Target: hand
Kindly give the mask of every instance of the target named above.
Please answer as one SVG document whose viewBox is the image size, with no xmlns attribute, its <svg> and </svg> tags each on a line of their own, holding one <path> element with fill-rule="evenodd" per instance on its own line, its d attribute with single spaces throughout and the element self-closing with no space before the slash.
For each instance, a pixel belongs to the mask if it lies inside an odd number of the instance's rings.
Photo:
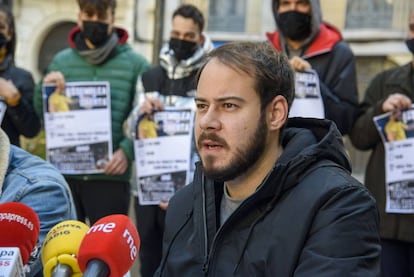
<svg viewBox="0 0 414 277">
<path fill-rule="evenodd" d="M 128 161 L 123 149 L 120 148 L 114 152 L 112 157 L 110 161 L 105 165 L 104 169 L 104 173 L 110 175 L 117 175 L 125 173 L 128 167 Z"/>
<path fill-rule="evenodd" d="M 394 94 L 389 95 L 387 99 L 383 102 L 382 107 L 383 112 L 387 112 L 392 111 L 397 109 L 401 110 L 406 109 L 410 109 L 412 104 L 412 102 L 409 97 L 403 94 L 398 93 L 394 93 Z"/>
<path fill-rule="evenodd" d="M 312 69 L 310 63 L 303 59 L 297 56 L 295 56 L 290 59 L 290 63 L 292 67 L 295 71 L 303 71 Z"/>
<path fill-rule="evenodd" d="M 139 109 L 139 113 L 142 114 L 151 114 L 155 111 L 158 110 L 156 111 L 164 110 L 164 106 L 162 102 L 157 98 L 146 98 L 141 105 Z"/>
<path fill-rule="evenodd" d="M 165 211 L 166 210 L 167 210 L 169 203 L 170 202 L 161 201 L 159 205 L 160 208 Z"/>
<path fill-rule="evenodd" d="M 12 106 L 13 107 L 17 105 L 20 101 L 21 95 L 11 80 L 7 80 L 3 78 L 0 77 L 0 96 L 4 98 L 8 106 Z"/>
<path fill-rule="evenodd" d="M 62 73 L 58 71 L 51 71 L 44 77 L 43 82 L 44 83 L 52 83 L 56 84 L 56 88 L 60 91 L 63 91 L 65 88 L 65 79 Z"/>
</svg>

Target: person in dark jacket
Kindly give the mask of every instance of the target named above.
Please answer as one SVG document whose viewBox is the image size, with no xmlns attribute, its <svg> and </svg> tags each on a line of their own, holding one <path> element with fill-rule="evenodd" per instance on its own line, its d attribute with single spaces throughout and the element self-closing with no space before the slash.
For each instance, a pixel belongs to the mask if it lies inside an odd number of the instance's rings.
<svg viewBox="0 0 414 277">
<path fill-rule="evenodd" d="M 62 91 L 65 87 L 65 82 L 88 81 L 108 81 L 110 86 L 111 120 L 110 125 L 112 129 L 112 157 L 103 168 L 104 174 L 84 174 L 64 175 L 73 192 L 79 220 L 85 221 L 87 219 L 92 224 L 102 217 L 115 213 L 124 214 L 128 213 L 130 198 L 130 191 L 131 165 L 133 158 L 133 148 L 132 141 L 124 135 L 122 127 L 131 110 L 138 78 L 143 72 L 149 68 L 149 64 L 143 56 L 135 52 L 127 42 L 128 36 L 127 31 L 114 25 L 116 0 L 78 0 L 80 10 L 78 18 L 78 25 L 69 33 L 69 41 L 70 47 L 59 52 L 53 59 L 48 67 L 45 77 L 37 85 L 35 90 L 34 105 L 39 116 L 43 115 L 42 83 L 55 83 L 58 90 Z"/>
<path fill-rule="evenodd" d="M 277 28 L 275 32 L 266 34 L 269 41 L 278 51 L 286 54 L 289 58 L 291 64 L 295 71 L 302 71 L 311 69 L 315 70 L 319 77 L 319 84 L 324 106 L 325 118 L 333 120 L 342 134 L 348 134 L 354 123 L 358 106 L 358 94 L 356 76 L 355 58 L 350 48 L 343 40 L 340 31 L 332 25 L 323 21 L 319 0 L 305 0 L 301 1 L 293 0 L 272 0 L 272 8 Z"/>
<path fill-rule="evenodd" d="M 361 111 L 361 115 L 357 119 L 350 135 L 351 142 L 357 149 L 367 151 L 372 151 L 369 158 L 365 173 L 365 184 L 377 200 L 380 216 L 380 231 L 382 247 L 382 269 L 384 276 L 414 276 L 414 214 L 392 213 L 386 212 L 386 165 L 384 144 L 373 120 L 374 117 L 388 112 L 394 112 L 398 110 L 411 109 L 414 98 L 414 10 L 412 10 L 409 22 L 409 33 L 406 43 L 410 51 L 413 55 L 412 61 L 407 64 L 389 69 L 376 75 L 370 83 L 367 89 L 363 100 L 360 105 Z"/>
<path fill-rule="evenodd" d="M 0 5 L 0 97 L 7 106 L 1 108 L 0 116 L 1 128 L 5 131 L 13 145 L 20 146 L 20 135 L 29 138 L 36 136 L 40 130 L 40 120 L 36 115 L 33 106 L 33 101 L 34 81 L 31 73 L 15 65 L 16 31 L 14 16 L 8 7 L 4 5 Z"/>
<path fill-rule="evenodd" d="M 295 118 L 287 119 L 294 95 L 294 74 L 285 55 L 277 53 L 268 42 L 228 43 L 210 52 L 199 74 L 195 99 L 197 108 L 194 129 L 197 148 L 201 160 L 197 165 L 192 183 L 178 191 L 170 201 L 166 216 L 163 246 L 163 258 L 155 276 L 379 276 L 380 244 L 378 230 L 379 222 L 375 201 L 366 188 L 350 175 L 351 167 L 338 129 L 331 121 L 323 119 Z"/>
<path fill-rule="evenodd" d="M 196 73 L 203 63 L 203 59 L 206 53 L 213 49 L 213 45 L 207 34 L 203 33 L 205 22 L 203 14 L 195 5 L 183 4 L 173 11 L 172 18 L 172 25 L 169 42 L 160 50 L 160 63 L 144 73 L 139 81 L 136 105 L 128 120 L 127 130 L 130 136 L 134 138 L 136 131 L 136 123 L 143 107 L 151 107 L 146 112 L 150 115 L 154 109 L 164 109 L 165 106 L 194 109 L 194 98 L 196 86 L 195 81 Z M 164 202 L 160 205 L 142 205 L 136 196 L 135 203 L 136 222 L 140 233 L 141 243 L 139 254 L 140 258 L 140 269 L 142 277 L 148 277 L 153 275 L 160 262 L 162 254 L 162 239 L 164 227 L 165 209 L 167 203 Z"/>
</svg>

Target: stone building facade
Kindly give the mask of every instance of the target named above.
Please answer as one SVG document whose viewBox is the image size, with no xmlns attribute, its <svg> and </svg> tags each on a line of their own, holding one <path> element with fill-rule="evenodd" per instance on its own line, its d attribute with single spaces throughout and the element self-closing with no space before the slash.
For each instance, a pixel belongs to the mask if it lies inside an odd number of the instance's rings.
<svg viewBox="0 0 414 277">
<path fill-rule="evenodd" d="M 265 32 L 274 30 L 274 20 L 270 10 L 271 0 L 189 0 L 185 1 L 175 0 L 118 0 L 116 15 L 116 21 L 117 25 L 127 29 L 130 35 L 130 42 L 136 50 L 146 56 L 149 61 L 153 60 L 154 39 L 158 36 L 163 42 L 168 39 L 172 11 L 182 2 L 195 4 L 203 11 L 207 19 L 207 27 L 206 31 L 215 42 L 222 42 L 236 40 L 264 40 Z M 361 98 L 369 82 L 375 74 L 387 68 L 408 62 L 411 58 L 404 44 L 407 31 L 408 11 L 414 7 L 414 0 L 320 0 L 323 11 L 323 18 L 341 29 L 345 39 L 349 43 L 357 58 L 357 66 L 359 93 Z M 0 2 L 11 2 L 16 19 L 18 38 L 16 57 L 16 64 L 32 72 L 37 82 L 41 77 L 50 60 L 57 51 L 67 46 L 67 33 L 77 23 L 78 8 L 76 0 L 12 0 Z M 353 164 L 355 174 L 359 176 L 363 173 L 368 153 L 363 153 L 355 150 L 350 143 L 346 142 Z M 163 16 L 157 18 L 158 7 L 162 7 Z M 161 30 L 162 34 L 153 31 Z"/>
</svg>

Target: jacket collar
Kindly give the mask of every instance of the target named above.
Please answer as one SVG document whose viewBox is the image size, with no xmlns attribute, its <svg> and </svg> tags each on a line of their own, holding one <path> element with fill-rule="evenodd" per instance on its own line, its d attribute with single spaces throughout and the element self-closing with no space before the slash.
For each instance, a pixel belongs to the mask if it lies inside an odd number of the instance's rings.
<svg viewBox="0 0 414 277">
<path fill-rule="evenodd" d="M 337 43 L 342 40 L 342 36 L 339 30 L 335 27 L 329 23 L 323 22 L 320 26 L 320 30 L 318 34 L 305 51 L 303 57 L 307 58 L 319 55 L 330 52 Z M 283 52 L 282 39 L 281 34 L 277 31 L 272 33 L 266 33 L 266 35 L 271 44 L 275 47 L 278 52 Z"/>
<path fill-rule="evenodd" d="M 80 27 L 78 26 L 76 26 L 69 32 L 68 39 L 69 46 L 72 48 L 76 48 L 75 38 L 78 36 L 81 31 Z M 124 44 L 126 43 L 129 36 L 127 31 L 124 29 L 116 27 L 114 30 L 116 33 L 119 39 L 118 42 L 118 44 Z"/>
</svg>

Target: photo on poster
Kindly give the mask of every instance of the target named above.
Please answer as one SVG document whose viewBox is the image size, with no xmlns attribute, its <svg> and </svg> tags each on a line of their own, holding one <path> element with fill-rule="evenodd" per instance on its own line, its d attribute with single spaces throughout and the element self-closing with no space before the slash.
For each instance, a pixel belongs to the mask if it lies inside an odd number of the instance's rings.
<svg viewBox="0 0 414 277">
<path fill-rule="evenodd" d="M 410 138 L 414 138 L 414 109 L 413 108 L 406 110 L 396 110 L 374 117 L 374 122 L 382 140 L 384 143 L 404 140 Z"/>
</svg>

